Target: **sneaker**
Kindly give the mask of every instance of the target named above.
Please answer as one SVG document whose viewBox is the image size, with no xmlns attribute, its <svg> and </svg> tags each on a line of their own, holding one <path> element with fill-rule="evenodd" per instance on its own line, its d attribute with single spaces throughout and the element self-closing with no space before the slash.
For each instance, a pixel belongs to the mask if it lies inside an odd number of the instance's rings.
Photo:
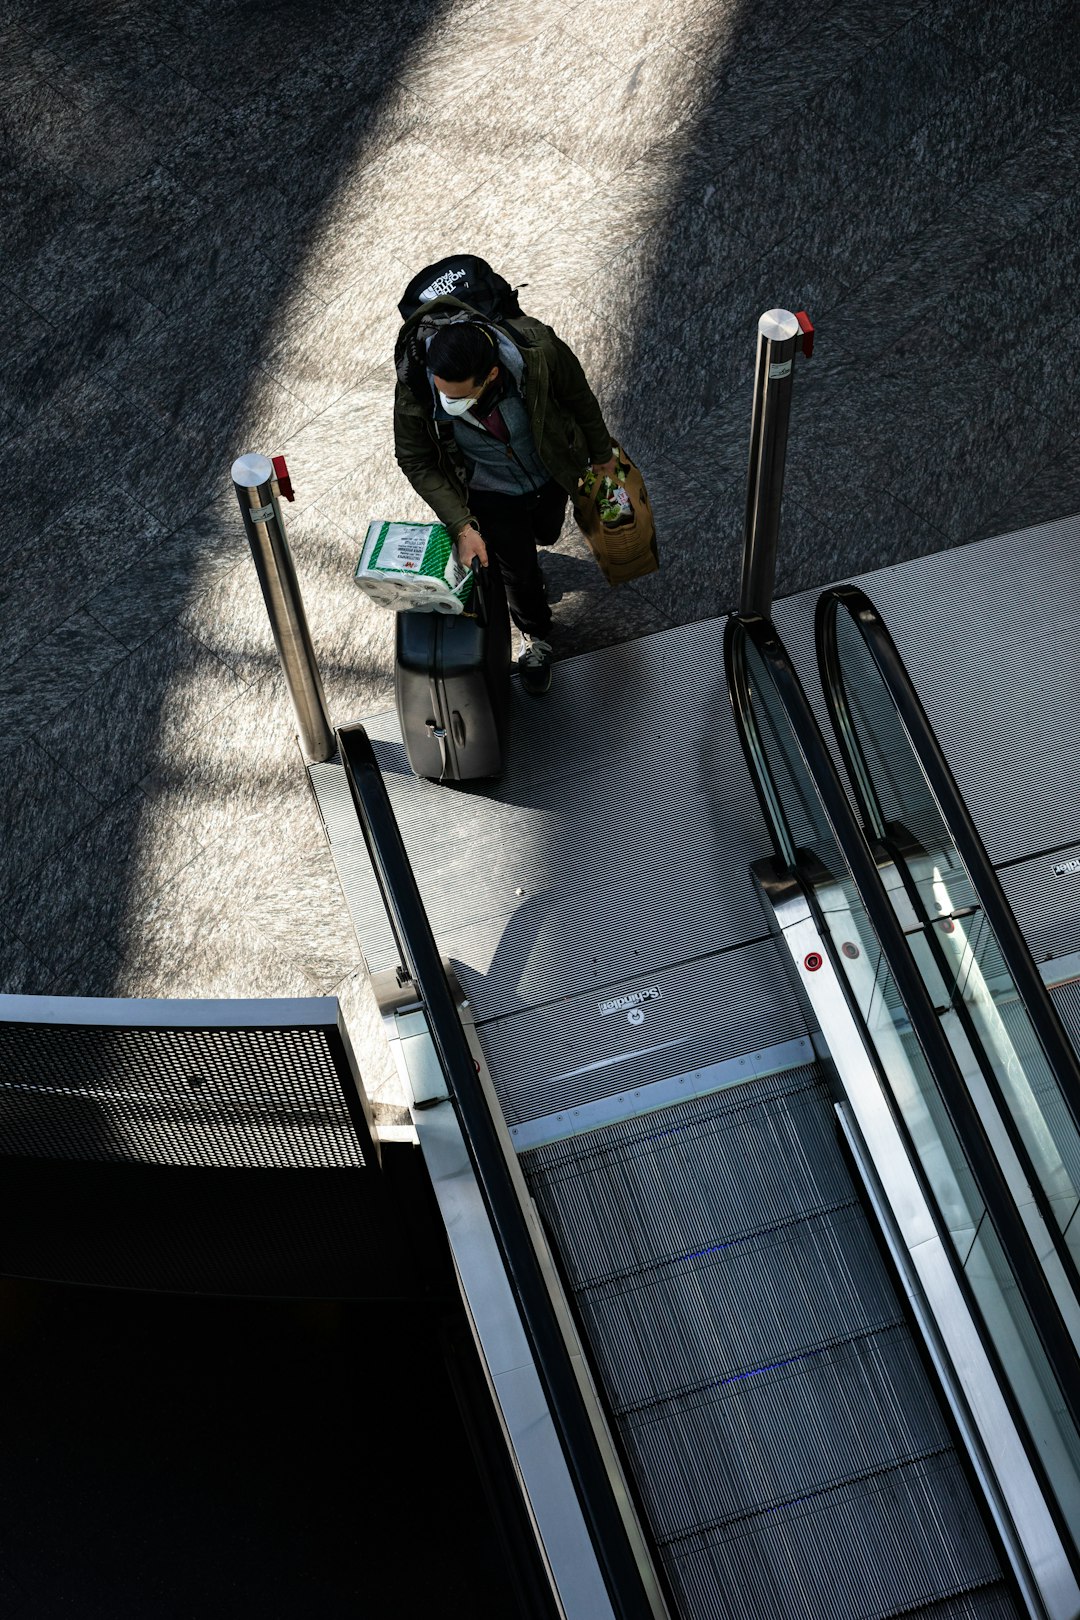
<svg viewBox="0 0 1080 1620">
<path fill-rule="evenodd" d="M 551 659 L 552 648 L 549 643 L 541 639 L 523 634 L 521 651 L 516 662 L 524 690 L 533 695 L 542 695 L 550 689 L 552 676 Z"/>
</svg>

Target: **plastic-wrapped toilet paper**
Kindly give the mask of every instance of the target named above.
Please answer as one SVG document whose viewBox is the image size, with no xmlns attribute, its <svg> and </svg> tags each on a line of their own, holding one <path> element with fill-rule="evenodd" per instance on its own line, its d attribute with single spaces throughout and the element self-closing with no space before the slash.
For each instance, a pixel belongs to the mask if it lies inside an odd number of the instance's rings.
<svg viewBox="0 0 1080 1620">
<path fill-rule="evenodd" d="M 370 523 L 354 574 L 355 583 L 374 602 L 395 611 L 433 611 L 460 615 L 472 586 L 471 574 L 459 565 L 449 531 L 442 525 L 376 520 Z"/>
</svg>

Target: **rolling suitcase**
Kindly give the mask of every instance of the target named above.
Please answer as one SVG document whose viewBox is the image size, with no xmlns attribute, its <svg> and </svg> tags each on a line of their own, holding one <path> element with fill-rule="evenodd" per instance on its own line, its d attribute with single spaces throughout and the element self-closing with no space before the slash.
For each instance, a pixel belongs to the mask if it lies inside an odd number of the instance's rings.
<svg viewBox="0 0 1080 1620">
<path fill-rule="evenodd" d="M 458 616 L 407 610 L 396 615 L 395 695 L 401 731 L 410 765 L 416 775 L 433 780 L 457 782 L 500 775 L 503 767 L 509 724 L 511 632 L 504 586 L 496 564 L 485 570 L 476 566 L 470 611 Z"/>
</svg>

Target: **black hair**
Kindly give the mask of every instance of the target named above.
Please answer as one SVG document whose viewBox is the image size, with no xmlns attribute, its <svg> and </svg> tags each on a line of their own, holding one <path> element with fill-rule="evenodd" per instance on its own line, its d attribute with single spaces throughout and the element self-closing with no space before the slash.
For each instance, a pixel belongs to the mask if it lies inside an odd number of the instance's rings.
<svg viewBox="0 0 1080 1620">
<path fill-rule="evenodd" d="M 466 382 L 486 377 L 493 364 L 499 364 L 499 353 L 493 337 L 485 327 L 472 323 L 456 322 L 439 328 L 427 347 L 427 364 L 434 375 L 451 382 Z"/>
</svg>

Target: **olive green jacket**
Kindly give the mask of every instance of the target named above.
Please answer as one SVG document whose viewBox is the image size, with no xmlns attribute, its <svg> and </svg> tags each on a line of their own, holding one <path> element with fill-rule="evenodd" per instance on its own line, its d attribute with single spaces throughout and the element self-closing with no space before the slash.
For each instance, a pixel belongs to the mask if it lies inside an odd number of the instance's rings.
<svg viewBox="0 0 1080 1620">
<path fill-rule="evenodd" d="M 572 351 L 549 327 L 531 317 L 520 316 L 493 323 L 514 342 L 523 359 L 522 392 L 538 456 L 552 479 L 573 496 L 586 465 L 609 461 L 613 442 L 580 363 Z M 395 348 L 398 371 L 394 411 L 395 456 L 403 474 L 454 536 L 472 519 L 468 504 L 466 469 L 449 425 L 435 420 L 436 399 L 414 345 L 410 366 L 408 339 L 418 325 L 472 312 L 456 298 L 445 297 L 431 301 L 402 328 Z"/>
</svg>

